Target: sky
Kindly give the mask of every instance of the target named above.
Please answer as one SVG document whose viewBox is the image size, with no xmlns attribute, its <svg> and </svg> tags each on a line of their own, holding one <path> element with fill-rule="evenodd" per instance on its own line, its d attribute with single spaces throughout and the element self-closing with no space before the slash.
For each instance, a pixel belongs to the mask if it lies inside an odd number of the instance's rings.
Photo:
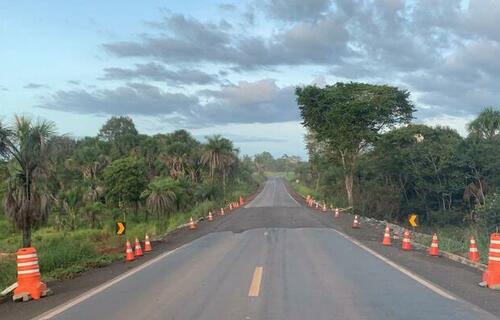
<svg viewBox="0 0 500 320">
<path fill-rule="evenodd" d="M 455 0 L 273 0 L 105 1 L 0 1 L 0 118 L 8 120 L 15 114 L 25 114 L 55 121 L 59 132 L 77 137 L 94 135 L 109 117 L 123 114 L 132 117 L 139 131 L 146 134 L 163 133 L 185 128 L 202 141 L 207 135 L 221 134 L 233 140 L 242 153 L 251 155 L 266 150 L 277 156 L 284 154 L 306 156 L 302 127 L 294 94 L 295 87 L 312 84 L 320 86 L 342 82 L 356 81 L 397 86 L 410 91 L 417 110 L 414 121 L 431 125 L 447 125 L 466 135 L 466 124 L 486 106 L 498 108 L 500 99 L 500 34 L 497 21 L 500 16 L 500 1 L 490 0 L 459 1 Z"/>
</svg>

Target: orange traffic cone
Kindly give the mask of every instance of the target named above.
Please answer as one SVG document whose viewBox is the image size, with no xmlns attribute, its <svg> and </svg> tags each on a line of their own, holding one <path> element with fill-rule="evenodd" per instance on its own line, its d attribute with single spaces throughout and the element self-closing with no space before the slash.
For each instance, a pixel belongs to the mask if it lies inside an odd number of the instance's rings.
<svg viewBox="0 0 500 320">
<path fill-rule="evenodd" d="M 434 233 L 433 237 L 432 235 L 432 240 L 431 245 L 428 251 L 429 255 L 432 256 L 439 256 L 438 238 L 436 233 Z"/>
<path fill-rule="evenodd" d="M 213 221 L 213 218 L 212 213 L 210 210 L 208 216 L 208 221 Z"/>
<path fill-rule="evenodd" d="M 488 267 L 486 271 L 483 275 L 483 280 L 488 287 L 492 289 L 500 289 L 500 233 L 492 233 L 490 238 L 490 242 L 488 263 Z"/>
<path fill-rule="evenodd" d="M 479 254 L 475 238 L 472 236 L 471 235 L 470 242 L 469 255 L 469 259 L 474 262 L 479 262 Z"/>
<path fill-rule="evenodd" d="M 391 242 L 390 228 L 389 225 L 387 225 L 384 232 L 383 243 L 383 245 L 387 246 L 391 246 L 392 243 Z"/>
<path fill-rule="evenodd" d="M 412 246 L 410 238 L 410 232 L 407 230 L 405 230 L 403 235 L 402 246 L 402 250 L 403 250 L 407 251 L 412 250 Z"/>
<path fill-rule="evenodd" d="M 196 224 L 193 219 L 194 218 L 190 217 L 189 226 L 187 227 L 191 230 L 193 230 L 197 228 Z"/>
<path fill-rule="evenodd" d="M 223 216 L 225 215 L 224 208 L 221 208 L 220 211 L 220 215 Z"/>
<path fill-rule="evenodd" d="M 335 213 L 334 218 L 339 218 L 340 216 L 340 212 L 338 208 L 335 208 Z"/>
<path fill-rule="evenodd" d="M 242 206 L 244 205 L 244 200 L 242 196 L 240 196 L 239 199 L 239 205 Z"/>
<path fill-rule="evenodd" d="M 354 218 L 352 226 L 352 228 L 360 228 L 360 224 L 358 215 L 355 215 Z"/>
<path fill-rule="evenodd" d="M 131 245 L 128 239 L 126 242 L 126 249 L 125 262 L 135 261 L 135 256 Z"/>
<path fill-rule="evenodd" d="M 14 291 L 13 298 L 14 301 L 22 300 L 23 301 L 27 301 L 31 299 L 37 300 L 41 297 L 45 296 L 51 291 L 47 288 L 46 284 L 41 281 L 41 275 L 39 269 L 37 253 L 36 249 L 32 247 L 19 249 L 16 254 L 17 256 L 16 263 L 17 261 L 17 286 Z"/>
<path fill-rule="evenodd" d="M 318 209 L 319 207 L 319 203 L 317 202 L 315 202 L 315 209 Z"/>
<path fill-rule="evenodd" d="M 134 255 L 137 257 L 143 256 L 142 248 L 140 243 L 137 237 L 136 236 L 135 242 L 135 246 Z"/>
<path fill-rule="evenodd" d="M 233 210 L 233 205 L 231 202 L 229 205 L 229 209 L 230 211 Z"/>
<path fill-rule="evenodd" d="M 327 211 L 327 207 L 325 203 L 323 203 L 322 210 L 323 213 L 326 213 Z"/>
<path fill-rule="evenodd" d="M 151 252 L 152 250 L 152 245 L 151 245 L 149 237 L 147 233 L 146 233 L 145 237 L 144 248 L 144 252 Z"/>
</svg>

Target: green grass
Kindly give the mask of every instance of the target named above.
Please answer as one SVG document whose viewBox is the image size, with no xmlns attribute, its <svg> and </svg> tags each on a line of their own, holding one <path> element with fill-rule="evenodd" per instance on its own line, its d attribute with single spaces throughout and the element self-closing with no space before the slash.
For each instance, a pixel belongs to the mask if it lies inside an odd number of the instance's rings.
<svg viewBox="0 0 500 320">
<path fill-rule="evenodd" d="M 425 246 L 429 246 L 431 242 L 432 234 L 437 233 L 439 241 L 439 248 L 444 251 L 450 252 L 461 256 L 468 257 L 470 240 L 471 235 L 475 237 L 478 247 L 480 255 L 480 259 L 482 263 L 486 263 L 488 259 L 489 236 L 484 232 L 479 232 L 476 228 L 470 227 L 464 227 L 450 226 L 433 228 L 424 226 L 422 229 L 417 230 L 417 232 L 422 234 L 416 234 L 413 238 L 413 240 Z"/>
<path fill-rule="evenodd" d="M 9 285 L 15 282 L 16 276 L 16 266 L 15 261 L 13 257 L 5 258 L 7 257 L 0 257 L 0 291 L 1 291 Z"/>
</svg>

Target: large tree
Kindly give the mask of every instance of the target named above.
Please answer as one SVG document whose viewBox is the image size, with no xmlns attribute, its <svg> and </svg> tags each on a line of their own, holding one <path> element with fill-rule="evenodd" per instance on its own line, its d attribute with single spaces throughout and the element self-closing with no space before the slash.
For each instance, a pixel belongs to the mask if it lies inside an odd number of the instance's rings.
<svg viewBox="0 0 500 320">
<path fill-rule="evenodd" d="M 99 131 L 99 137 L 106 141 L 114 141 L 122 137 L 126 137 L 131 135 L 134 136 L 139 135 L 135 127 L 133 120 L 129 117 L 123 116 L 118 117 L 111 117 L 102 127 Z"/>
<path fill-rule="evenodd" d="M 27 117 L 16 116 L 14 124 L 10 126 L 0 122 L 0 157 L 12 163 L 12 171 L 4 201 L 6 213 L 22 231 L 23 237 L 23 247 L 31 247 L 31 233 L 32 227 L 45 220 L 47 216 L 50 197 L 46 187 L 46 181 L 48 170 L 51 141 L 54 135 L 54 126 L 52 122 L 41 120 L 33 120 Z"/>
<path fill-rule="evenodd" d="M 140 138 L 136 129 L 133 120 L 129 117 L 121 116 L 119 117 L 112 117 L 105 123 L 99 131 L 98 137 L 102 140 L 110 143 L 112 148 L 111 147 L 110 153 L 114 159 L 124 157 L 140 143 Z"/>
<path fill-rule="evenodd" d="M 354 173 L 359 154 L 377 140 L 381 132 L 403 123 L 408 123 L 412 118 L 414 107 L 409 99 L 410 93 L 392 86 L 360 83 L 338 83 L 322 88 L 315 86 L 296 87 L 297 100 L 304 125 L 313 132 L 318 140 L 326 143 L 333 153 L 340 158 L 344 171 L 344 181 L 349 207 L 354 205 L 353 193 Z"/>
<path fill-rule="evenodd" d="M 113 161 L 112 163 L 105 168 L 103 174 L 106 193 L 106 200 L 111 204 L 125 205 L 130 204 L 134 205 L 135 211 L 136 213 L 137 211 L 141 193 L 145 190 L 148 182 L 146 171 L 146 168 L 143 162 L 130 157 Z"/>
</svg>

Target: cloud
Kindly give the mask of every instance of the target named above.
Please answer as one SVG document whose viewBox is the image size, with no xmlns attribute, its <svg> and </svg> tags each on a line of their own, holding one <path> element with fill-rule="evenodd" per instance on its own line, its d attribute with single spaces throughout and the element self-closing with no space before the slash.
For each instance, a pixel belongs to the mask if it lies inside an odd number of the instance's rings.
<svg viewBox="0 0 500 320">
<path fill-rule="evenodd" d="M 402 80 L 410 87 L 418 93 L 420 103 L 430 107 L 419 113 L 424 117 L 433 117 L 444 114 L 452 116 L 464 116 L 477 113 L 484 107 L 488 106 L 499 107 L 500 93 L 498 86 L 500 79 L 500 63 L 497 58 L 500 53 L 500 43 L 488 40 L 478 40 L 470 41 L 460 50 L 442 57 L 441 63 L 423 72 L 403 76 Z"/>
<path fill-rule="evenodd" d="M 37 107 L 47 109 L 88 114 L 117 115 L 137 115 L 153 117 L 161 117 L 162 121 L 168 122 L 174 125 L 185 127 L 200 128 L 219 124 L 234 123 L 268 123 L 298 120 L 298 111 L 296 106 L 293 87 L 278 87 L 273 79 L 265 79 L 254 82 L 243 81 L 237 84 L 225 85 L 216 90 L 203 90 L 197 93 L 201 98 L 178 93 L 167 92 L 155 86 L 141 83 L 133 83 L 113 89 L 103 89 L 91 91 L 85 90 L 61 90 L 46 98 Z"/>
<path fill-rule="evenodd" d="M 347 47 L 348 33 L 344 26 L 343 20 L 333 15 L 326 16 L 322 19 L 313 23 L 305 22 L 297 24 L 290 28 L 275 32 L 266 37 L 229 31 L 221 25 L 201 21 L 181 15 L 172 15 L 164 18 L 161 22 L 153 23 L 154 29 L 162 31 L 160 35 L 145 34 L 137 41 L 128 41 L 112 42 L 103 44 L 104 48 L 113 55 L 120 57 L 137 57 L 158 59 L 166 63 L 215 63 L 235 66 L 243 70 L 282 65 L 323 64 L 335 63 L 343 56 L 347 55 L 349 51 Z"/>
<path fill-rule="evenodd" d="M 104 68 L 105 75 L 100 79 L 109 80 L 132 80 L 137 79 L 159 81 L 165 81 L 170 84 L 174 85 L 195 84 L 203 85 L 218 82 L 218 76 L 193 69 L 181 69 L 176 71 L 167 69 L 163 65 L 151 62 L 146 64 L 136 64 L 134 69 L 126 68 Z"/>
<path fill-rule="evenodd" d="M 265 72 L 283 72 L 273 77 L 283 77 L 288 82 L 300 72 L 312 72 L 316 83 L 324 85 L 327 78 L 336 81 L 359 81 L 394 85 L 410 90 L 419 110 L 416 116 L 420 119 L 445 119 L 445 116 L 465 118 L 477 113 L 484 106 L 498 107 L 500 99 L 500 35 L 497 21 L 500 14 L 500 2 L 491 0 L 462 1 L 450 0 L 435 1 L 421 0 L 253 0 L 237 8 L 223 4 L 218 7 L 228 15 L 216 20 L 203 20 L 190 16 L 168 13 L 160 20 L 148 23 L 148 29 L 135 38 L 108 42 L 101 45 L 113 57 L 137 63 L 127 67 L 109 67 L 104 70 L 103 79 L 119 80 L 128 83 L 113 89 L 88 88 L 84 90 L 57 91 L 43 102 L 42 107 L 77 112 L 119 114 L 139 114 L 159 117 L 180 126 L 185 125 L 203 127 L 227 123 L 268 123 L 298 120 L 298 115 L 292 87 L 280 87 L 271 79 L 231 83 L 223 78 L 243 80 Z M 159 82 L 188 89 L 189 94 L 168 92 L 156 86 L 136 82 Z M 208 89 L 192 94 L 196 89 L 192 85 L 205 85 Z M 205 68 L 221 70 L 216 74 L 207 73 Z M 290 79 L 286 69 L 294 70 Z"/>
<path fill-rule="evenodd" d="M 420 119 L 442 117 L 446 115 L 454 117 L 465 117 L 479 112 L 483 106 L 498 106 L 500 95 L 497 84 L 500 79 L 500 63 L 497 58 L 500 54 L 500 38 L 498 32 L 494 32 L 495 13 L 500 13 L 500 3 L 493 1 L 472 1 L 464 3 L 459 1 L 447 0 L 437 2 L 385 0 L 381 1 L 359 0 L 337 0 L 335 4 L 337 15 L 345 18 L 346 28 L 349 32 L 349 45 L 354 53 L 351 57 L 347 57 L 340 63 L 331 67 L 330 71 L 332 75 L 350 81 L 363 81 L 394 84 L 410 90 L 419 109 L 417 115 Z"/>
<path fill-rule="evenodd" d="M 217 4 L 217 8 L 224 11 L 228 11 L 231 12 L 236 10 L 237 8 L 234 4 L 228 3 Z"/>
<path fill-rule="evenodd" d="M 87 114 L 126 115 L 144 115 L 149 116 L 170 114 L 174 114 L 197 104 L 198 98 L 178 93 L 171 93 L 165 92 L 157 87 L 150 85 L 138 83 L 132 83 L 125 86 L 119 87 L 115 89 L 102 89 L 93 91 L 81 90 L 61 90 L 57 91 L 52 95 L 46 98 L 44 102 L 38 105 L 39 108 Z"/>
<path fill-rule="evenodd" d="M 199 115 L 201 122 L 216 124 L 231 123 L 261 123 L 282 122 L 296 120 L 299 118 L 298 111 L 295 100 L 294 87 L 277 87 L 275 80 L 269 79 L 265 79 L 254 82 L 241 81 L 237 84 L 233 84 L 225 86 L 218 90 L 205 90 L 200 92 L 208 101 L 200 107 Z"/>
<path fill-rule="evenodd" d="M 260 0 L 259 4 L 268 16 L 279 20 L 290 21 L 299 21 L 316 20 L 327 12 L 331 4 L 331 0 Z"/>
<path fill-rule="evenodd" d="M 28 89 L 35 89 L 48 88 L 50 87 L 42 84 L 34 83 L 30 83 L 26 84 L 23 88 Z"/>
</svg>

